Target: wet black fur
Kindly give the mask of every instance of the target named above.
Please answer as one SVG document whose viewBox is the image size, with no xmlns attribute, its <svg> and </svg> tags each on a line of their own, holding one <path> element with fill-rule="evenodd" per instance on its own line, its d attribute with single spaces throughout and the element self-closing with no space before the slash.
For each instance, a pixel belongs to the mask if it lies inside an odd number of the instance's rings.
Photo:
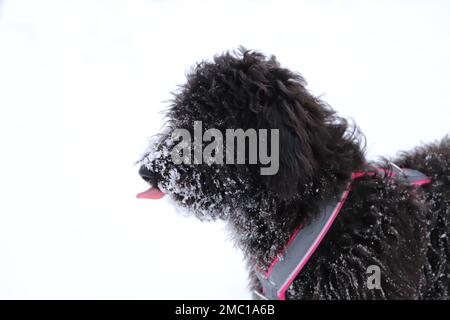
<svg viewBox="0 0 450 320">
<path fill-rule="evenodd" d="M 242 50 L 237 53 L 227 53 L 215 57 L 213 62 L 202 62 L 195 66 L 187 76 L 187 83 L 178 90 L 167 113 L 167 126 L 141 160 L 141 173 L 149 183 L 164 191 L 181 206 L 202 220 L 223 219 L 228 222 L 234 239 L 244 253 L 249 266 L 251 290 L 260 288 L 252 270 L 259 261 L 267 267 L 284 246 L 294 230 L 313 216 L 322 200 L 342 193 L 354 171 L 363 170 L 367 161 L 364 156 L 363 135 L 343 118 L 338 117 L 333 109 L 306 90 L 306 83 L 300 75 L 280 66 L 274 57 L 267 58 L 260 53 Z M 406 186 L 393 179 L 381 177 L 366 177 L 354 182 L 348 200 L 322 243 L 287 292 L 287 299 L 448 299 L 450 286 L 449 258 L 450 188 L 450 139 L 446 137 L 440 141 L 403 154 L 393 161 L 398 165 L 418 169 L 433 179 L 432 184 L 419 188 Z M 203 121 L 203 129 L 216 128 L 224 132 L 228 128 L 280 129 L 280 168 L 278 174 L 271 176 L 260 176 L 258 165 L 174 165 L 169 155 L 172 146 L 170 135 L 174 128 L 184 128 L 192 131 L 194 121 Z M 381 270 L 381 290 L 367 288 L 367 267 L 371 265 L 378 265 Z M 390 165 L 386 160 L 375 164 L 390 170 Z"/>
</svg>

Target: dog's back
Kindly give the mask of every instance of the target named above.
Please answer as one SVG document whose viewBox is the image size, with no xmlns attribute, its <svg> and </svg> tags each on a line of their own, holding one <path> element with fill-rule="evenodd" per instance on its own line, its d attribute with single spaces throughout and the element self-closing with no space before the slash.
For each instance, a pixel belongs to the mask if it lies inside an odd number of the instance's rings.
<svg viewBox="0 0 450 320">
<path fill-rule="evenodd" d="M 423 187 L 425 191 L 426 202 L 429 207 L 429 214 L 428 219 L 430 226 L 429 244 L 427 255 L 429 263 L 425 271 L 427 276 L 427 286 L 423 297 L 432 299 L 441 298 L 448 298 L 450 291 L 450 247 L 449 243 L 450 231 L 450 137 L 447 136 L 438 143 L 428 145 L 418 148 L 412 152 L 402 154 L 396 162 L 401 166 L 413 168 L 421 171 L 432 179 L 432 184 Z"/>
<path fill-rule="evenodd" d="M 432 183 L 417 187 L 407 186 L 396 180 L 381 176 L 375 177 L 368 176 L 353 183 L 352 190 L 342 210 L 325 238 L 315 253 L 287 292 L 288 299 L 448 299 L 450 291 L 450 268 L 448 262 L 450 258 L 449 242 L 450 228 L 450 140 L 448 137 L 436 144 L 431 144 L 403 154 L 394 162 L 401 167 L 412 168 L 420 171 L 432 179 Z M 373 265 L 378 266 L 381 272 L 381 287 L 376 289 L 367 287 L 368 268 Z"/>
</svg>

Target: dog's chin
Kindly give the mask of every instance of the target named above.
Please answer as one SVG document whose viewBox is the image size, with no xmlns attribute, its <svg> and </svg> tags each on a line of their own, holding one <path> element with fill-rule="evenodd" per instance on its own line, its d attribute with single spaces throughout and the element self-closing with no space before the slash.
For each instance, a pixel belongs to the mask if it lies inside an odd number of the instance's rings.
<svg viewBox="0 0 450 320">
<path fill-rule="evenodd" d="M 194 217 L 202 221 L 225 220 L 229 212 L 228 206 L 227 206 L 220 202 L 215 202 L 211 199 L 206 196 L 202 197 L 193 197 L 193 196 L 175 192 L 168 192 L 166 198 L 169 203 L 175 208 L 177 212 L 183 216 L 188 217 Z"/>
<path fill-rule="evenodd" d="M 189 210 L 194 207 L 195 203 L 195 199 L 192 197 L 187 197 L 183 195 L 174 193 L 174 194 L 171 195 L 171 198 L 173 201 L 177 206 L 182 207 Z"/>
</svg>

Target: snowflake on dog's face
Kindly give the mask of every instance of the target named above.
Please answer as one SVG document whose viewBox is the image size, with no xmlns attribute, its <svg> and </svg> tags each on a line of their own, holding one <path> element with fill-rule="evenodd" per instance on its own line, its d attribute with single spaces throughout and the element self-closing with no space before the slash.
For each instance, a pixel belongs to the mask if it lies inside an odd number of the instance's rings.
<svg viewBox="0 0 450 320">
<path fill-rule="evenodd" d="M 251 194 L 261 193 L 263 190 L 256 190 L 252 181 L 249 167 L 244 165 L 210 164 L 200 164 L 186 163 L 174 164 L 171 154 L 175 144 L 171 137 L 172 129 L 168 128 L 152 142 L 139 163 L 148 170 L 150 177 L 148 181 L 152 186 L 156 187 L 170 197 L 180 207 L 202 220 L 227 219 L 232 211 L 238 210 L 243 207 L 243 203 L 249 205 L 254 202 L 249 195 L 248 191 L 254 190 Z"/>
</svg>

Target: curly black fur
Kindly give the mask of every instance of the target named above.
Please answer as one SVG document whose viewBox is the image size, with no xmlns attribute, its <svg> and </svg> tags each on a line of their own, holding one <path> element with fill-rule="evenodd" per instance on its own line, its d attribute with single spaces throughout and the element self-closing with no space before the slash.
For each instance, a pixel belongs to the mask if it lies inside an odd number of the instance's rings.
<svg viewBox="0 0 450 320">
<path fill-rule="evenodd" d="M 302 76 L 282 67 L 273 56 L 269 58 L 256 52 L 242 50 L 237 53 L 227 53 L 215 57 L 213 62 L 201 62 L 187 75 L 187 82 L 174 95 L 174 99 L 167 113 L 168 122 L 163 133 L 159 135 L 141 161 L 147 181 L 170 195 L 178 204 L 201 219 L 223 219 L 228 221 L 234 238 L 248 260 L 252 289 L 259 290 L 259 283 L 252 271 L 258 261 L 267 267 L 285 245 L 294 230 L 313 216 L 322 201 L 343 191 L 354 171 L 361 170 L 366 164 L 362 134 L 326 104 L 308 92 Z M 449 262 L 450 138 L 445 138 L 438 144 L 426 146 L 409 153 L 402 154 L 395 162 L 401 166 L 418 169 L 432 178 L 433 183 L 420 189 L 404 185 L 395 180 L 379 176 L 369 176 L 354 182 L 349 198 L 324 240 L 287 292 L 287 299 L 445 299 L 449 297 L 450 281 Z M 274 176 L 260 176 L 258 165 L 174 165 L 169 154 L 174 144 L 169 135 L 176 127 L 192 131 L 194 121 L 202 121 L 204 129 L 215 128 L 223 132 L 227 129 L 280 129 L 280 169 Z M 382 289 L 368 290 L 366 268 L 371 265 L 378 265 L 381 269 Z M 375 164 L 390 170 L 388 161 Z"/>
</svg>

